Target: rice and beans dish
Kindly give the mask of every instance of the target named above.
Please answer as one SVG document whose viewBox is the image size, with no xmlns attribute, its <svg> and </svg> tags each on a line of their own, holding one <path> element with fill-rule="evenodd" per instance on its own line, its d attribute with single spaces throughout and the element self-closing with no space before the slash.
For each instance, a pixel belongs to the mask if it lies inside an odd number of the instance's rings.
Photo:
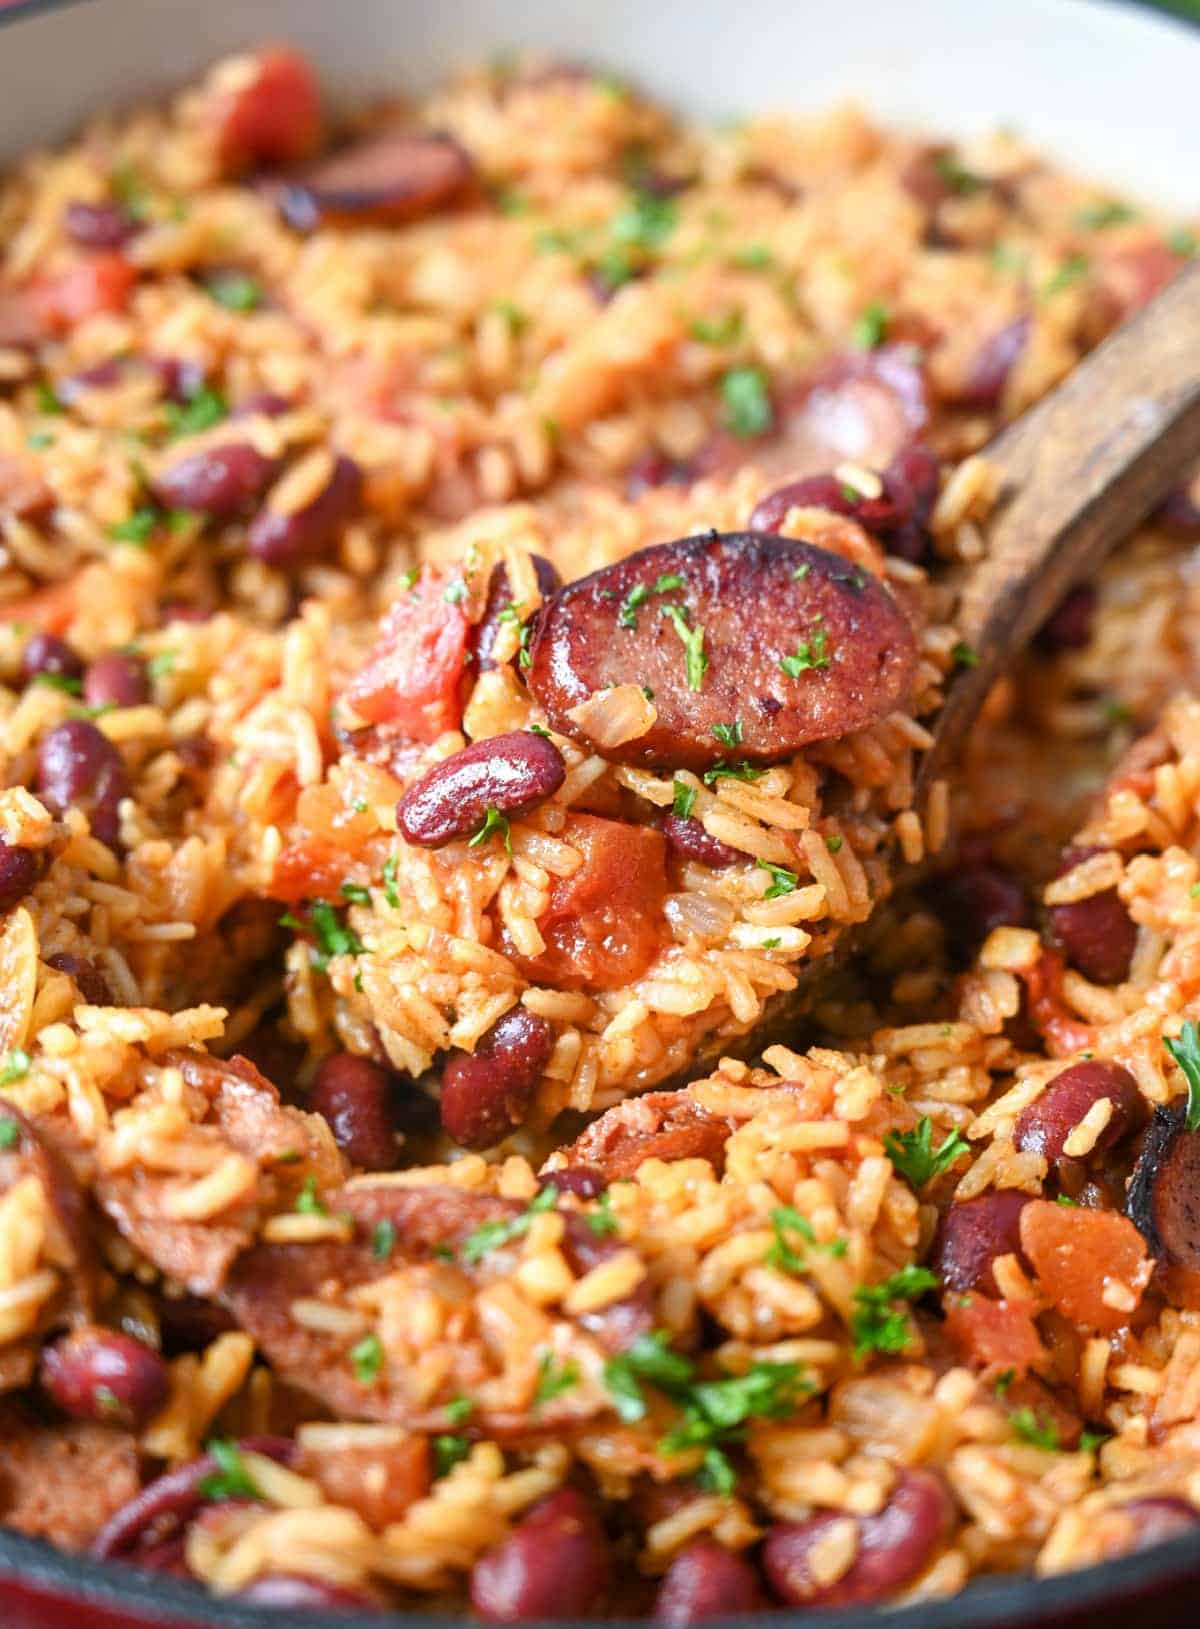
<svg viewBox="0 0 1200 1629">
<path fill-rule="evenodd" d="M 990 438 L 1172 278 L 1197 248 L 1192 229 L 1059 173 L 1012 131 L 961 146 L 882 131 L 857 110 L 694 129 L 610 78 L 529 56 L 489 65 L 420 101 L 333 120 L 302 57 L 272 45 L 225 62 L 164 106 L 98 119 L 71 146 L 18 161 L 0 199 L 0 1521 L 52 1543 L 265 1605 L 468 1609 L 489 1620 L 617 1614 L 684 1624 L 723 1613 L 932 1599 L 996 1572 L 1061 1573 L 1189 1531 L 1200 1513 L 1200 977 L 1200 492 L 1192 482 L 1063 605 L 990 698 L 958 770 L 917 799 L 917 778 L 946 689 L 974 656 L 954 627 L 958 588 L 986 548 Z"/>
</svg>

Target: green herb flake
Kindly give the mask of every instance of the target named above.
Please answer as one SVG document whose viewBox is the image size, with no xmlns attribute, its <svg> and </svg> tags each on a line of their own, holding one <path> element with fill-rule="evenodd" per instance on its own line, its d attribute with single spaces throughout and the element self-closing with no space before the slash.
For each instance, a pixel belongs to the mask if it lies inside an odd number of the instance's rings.
<svg viewBox="0 0 1200 1629">
<path fill-rule="evenodd" d="M 110 174 L 109 183 L 112 194 L 130 216 L 137 220 L 146 220 L 150 214 L 151 200 L 145 180 L 137 165 L 127 159 L 117 164 Z"/>
<path fill-rule="evenodd" d="M 1009 1420 L 1014 1436 L 1020 1440 L 1045 1451 L 1053 1452 L 1059 1449 L 1059 1435 L 1057 1425 L 1051 1420 L 1040 1419 L 1031 1407 L 1025 1405 L 1010 1411 Z"/>
<path fill-rule="evenodd" d="M 733 263 L 741 269 L 756 271 L 768 270 L 772 265 L 774 257 L 770 248 L 763 244 L 751 244 L 735 251 L 732 257 Z"/>
<path fill-rule="evenodd" d="M 264 292 L 261 282 L 249 273 L 234 271 L 226 271 L 209 278 L 205 286 L 211 298 L 225 309 L 242 314 L 252 312 L 263 303 Z"/>
<path fill-rule="evenodd" d="M 762 777 L 766 773 L 765 769 L 753 766 L 745 761 L 735 763 L 720 762 L 704 772 L 702 777 L 706 785 L 711 786 L 721 779 L 729 779 L 750 782 Z"/>
<path fill-rule="evenodd" d="M 452 1424 L 462 1424 L 469 1420 L 474 1413 L 475 1405 L 472 1399 L 460 1393 L 446 1405 L 446 1415 Z"/>
<path fill-rule="evenodd" d="M 662 246 L 673 231 L 677 223 L 678 212 L 675 200 L 639 190 L 628 206 L 613 218 L 610 229 L 614 241 L 648 253 Z"/>
<path fill-rule="evenodd" d="M 720 388 L 725 424 L 735 435 L 748 439 L 762 434 L 771 427 L 774 417 L 766 376 L 762 369 L 750 365 L 730 369 L 722 378 Z"/>
<path fill-rule="evenodd" d="M 483 1224 L 466 1238 L 460 1252 L 461 1260 L 468 1265 L 475 1264 L 491 1251 L 525 1236 L 537 1214 L 554 1208 L 558 1196 L 556 1188 L 546 1187 L 539 1192 L 524 1211 L 513 1217 Z"/>
<path fill-rule="evenodd" d="M 1184 1074 L 1187 1085 L 1188 1098 L 1185 1117 L 1186 1129 L 1190 1132 L 1200 1131 L 1200 1032 L 1195 1021 L 1189 1019 L 1183 1025 L 1178 1040 L 1164 1038 L 1164 1047 Z"/>
<path fill-rule="evenodd" d="M 569 1358 L 560 1363 L 553 1353 L 545 1352 L 539 1360 L 537 1381 L 533 1401 L 533 1412 L 538 1412 L 547 1404 L 579 1383 L 580 1376 L 579 1368 L 575 1360 Z"/>
<path fill-rule="evenodd" d="M 730 723 L 717 723 L 712 726 L 712 734 L 723 746 L 734 747 L 741 744 L 743 739 L 743 727 L 740 721 L 736 719 Z"/>
<path fill-rule="evenodd" d="M 1131 222 L 1138 218 L 1137 212 L 1128 205 L 1116 200 L 1108 200 L 1087 206 L 1079 211 L 1074 218 L 1074 223 L 1078 228 L 1090 231 L 1103 230 L 1114 226 Z"/>
<path fill-rule="evenodd" d="M 1076 284 L 1088 276 L 1091 269 L 1091 263 L 1088 257 L 1080 253 L 1073 253 L 1066 258 L 1047 281 L 1041 291 L 1042 297 L 1048 299 Z"/>
<path fill-rule="evenodd" d="M 2 1117 L 0 1121 L 0 1149 L 12 1149 L 20 1139 L 20 1127 L 16 1121 L 8 1117 Z"/>
<path fill-rule="evenodd" d="M 449 1434 L 437 1435 L 433 1440 L 435 1480 L 447 1475 L 460 1463 L 468 1457 L 471 1447 L 470 1441 L 462 1436 Z"/>
<path fill-rule="evenodd" d="M 825 837 L 825 845 L 828 852 L 832 854 L 839 853 L 844 844 L 844 838 L 838 834 L 835 834 Z"/>
<path fill-rule="evenodd" d="M 152 677 L 160 677 L 171 673 L 175 669 L 179 654 L 176 650 L 166 649 L 151 657 L 147 663 L 147 672 Z"/>
<path fill-rule="evenodd" d="M 382 1344 L 378 1335 L 372 1332 L 365 1336 L 351 1348 L 349 1355 L 357 1380 L 364 1385 L 369 1385 L 376 1380 L 382 1367 L 384 1356 Z"/>
<path fill-rule="evenodd" d="M 690 818 L 697 794 L 696 788 L 677 778 L 673 782 L 673 797 L 672 812 L 677 818 L 686 820 Z"/>
<path fill-rule="evenodd" d="M 1060 1194 L 1056 1196 L 1055 1203 L 1066 1208 L 1078 1208 L 1078 1201 L 1065 1194 Z"/>
<path fill-rule="evenodd" d="M 55 442 L 55 436 L 50 431 L 37 431 L 29 434 L 26 438 L 26 445 L 28 449 L 38 451 L 53 446 Z"/>
<path fill-rule="evenodd" d="M 44 415 L 51 416 L 60 415 L 66 411 L 65 407 L 52 384 L 42 379 L 36 386 L 35 393 L 37 411 Z"/>
<path fill-rule="evenodd" d="M 704 649 L 705 628 L 701 626 L 692 629 L 688 623 L 686 613 L 680 606 L 664 605 L 661 609 L 662 614 L 670 620 L 674 629 L 684 646 L 685 656 L 685 674 L 688 688 L 693 691 L 701 691 L 704 675 L 709 665 L 709 659 Z"/>
<path fill-rule="evenodd" d="M 1086 1430 L 1081 1433 L 1077 1451 L 1091 1453 L 1097 1450 L 1112 1438 L 1113 1433 L 1101 1431 Z"/>
<path fill-rule="evenodd" d="M 80 678 L 65 674 L 50 672 L 42 672 L 35 675 L 33 683 L 44 688 L 52 689 L 68 695 L 77 696 L 82 693 L 83 685 Z"/>
<path fill-rule="evenodd" d="M 348 881 L 342 884 L 340 891 L 343 898 L 350 902 L 369 906 L 371 896 L 368 888 L 361 884 Z"/>
<path fill-rule="evenodd" d="M 31 1067 L 32 1060 L 30 1054 L 24 1049 L 17 1048 L 8 1052 L 0 1068 L 0 1086 L 11 1085 L 25 1078 Z"/>
<path fill-rule="evenodd" d="M 777 1206 L 770 1213 L 773 1240 L 765 1259 L 768 1264 L 790 1273 L 797 1274 L 807 1271 L 807 1260 L 802 1250 L 797 1250 L 788 1237 L 789 1233 L 797 1236 L 807 1245 L 815 1244 L 815 1234 L 811 1223 L 802 1213 L 789 1206 Z"/>
<path fill-rule="evenodd" d="M 937 175 L 950 191 L 960 196 L 968 196 L 986 188 L 989 184 L 988 180 L 965 167 L 956 154 L 951 151 L 945 151 L 935 154 L 933 161 Z"/>
<path fill-rule="evenodd" d="M 611 1192 L 606 1188 L 598 1197 L 595 1209 L 585 1215 L 585 1222 L 591 1232 L 598 1237 L 607 1237 L 619 1231 L 619 1224 L 612 1210 Z"/>
<path fill-rule="evenodd" d="M 897 1172 L 906 1179 L 914 1190 L 919 1192 L 931 1180 L 945 1171 L 969 1150 L 969 1145 L 956 1129 L 949 1132 L 935 1150 L 932 1143 L 932 1120 L 922 1115 L 915 1129 L 905 1132 L 889 1132 L 884 1138 L 884 1149 Z"/>
<path fill-rule="evenodd" d="M 316 1177 L 310 1174 L 304 1182 L 294 1204 L 294 1211 L 299 1214 L 323 1217 L 328 1216 L 328 1209 L 320 1198 L 317 1189 Z"/>
<path fill-rule="evenodd" d="M 827 630 L 816 628 L 808 639 L 798 642 L 795 653 L 780 659 L 779 666 L 786 676 L 795 680 L 805 671 L 823 671 L 830 667 Z"/>
<path fill-rule="evenodd" d="M 494 835 L 500 835 L 507 853 L 512 856 L 512 849 L 509 820 L 496 806 L 488 805 L 485 811 L 485 818 L 479 829 L 468 841 L 467 848 L 474 848 L 483 845 Z"/>
<path fill-rule="evenodd" d="M 974 667 L 978 665 L 979 659 L 978 654 L 971 645 L 964 641 L 958 641 L 951 650 L 952 661 L 959 667 Z"/>
<path fill-rule="evenodd" d="M 719 317 L 711 318 L 695 318 L 689 324 L 689 332 L 692 338 L 701 343 L 716 346 L 726 346 L 734 344 L 740 336 L 743 320 L 741 311 L 731 311 Z"/>
<path fill-rule="evenodd" d="M 1180 227 L 1168 233 L 1165 240 L 1166 245 L 1172 254 L 1184 259 L 1194 258 L 1200 251 L 1200 239 L 1194 231 L 1185 227 Z"/>
<path fill-rule="evenodd" d="M 385 863 L 382 869 L 383 892 L 386 903 L 393 909 L 399 909 L 401 902 L 397 886 L 398 860 L 397 854 L 392 854 Z"/>
<path fill-rule="evenodd" d="M 110 526 L 107 535 L 112 541 L 128 543 L 141 546 L 149 540 L 160 520 L 160 512 L 152 505 L 143 505 L 135 510 L 125 519 Z"/>
<path fill-rule="evenodd" d="M 873 301 L 863 308 L 853 325 L 851 331 L 852 344 L 863 350 L 873 350 L 880 346 L 886 338 L 890 319 L 887 307 L 881 301 Z"/>
<path fill-rule="evenodd" d="M 218 392 L 209 388 L 201 388 L 183 404 L 168 402 L 164 410 L 172 438 L 177 439 L 202 432 L 222 422 L 228 415 L 228 406 L 223 396 Z"/>
<path fill-rule="evenodd" d="M 926 1292 L 938 1288 L 938 1278 L 925 1267 L 910 1265 L 901 1269 L 879 1285 L 860 1287 L 854 1294 L 855 1307 L 851 1321 L 854 1357 L 861 1358 L 871 1352 L 894 1354 L 906 1350 L 912 1340 L 912 1330 L 908 1315 L 898 1304 L 913 1301 Z"/>
<path fill-rule="evenodd" d="M 998 1397 L 1004 1397 L 1016 1378 L 1015 1369 L 1010 1367 L 997 1374 L 993 1382 L 993 1390 Z"/>
<path fill-rule="evenodd" d="M 362 953 L 364 946 L 356 933 L 341 921 L 334 906 L 325 900 L 312 900 L 309 907 L 310 918 L 321 956 L 326 964 L 329 958 L 340 955 L 356 956 Z"/>
<path fill-rule="evenodd" d="M 262 1494 L 253 1479 L 235 1442 L 227 1439 L 211 1439 L 206 1445 L 206 1452 L 214 1463 L 214 1469 L 199 1482 L 198 1490 L 204 1498 L 214 1501 L 222 1501 L 240 1497 L 261 1500 Z"/>
<path fill-rule="evenodd" d="M 663 1331 L 641 1334 L 623 1351 L 605 1362 L 604 1381 L 619 1418 L 626 1423 L 633 1423 L 645 1417 L 648 1407 L 640 1382 L 647 1381 L 672 1394 L 689 1384 L 695 1370 L 690 1360 L 671 1349 L 669 1335 Z"/>
<path fill-rule="evenodd" d="M 464 579 L 458 578 L 447 585 L 443 593 L 443 598 L 445 602 L 455 605 L 460 604 L 467 594 L 467 586 Z"/>
<path fill-rule="evenodd" d="M 772 880 L 762 896 L 764 900 L 771 900 L 793 892 L 797 888 L 799 880 L 797 873 L 786 868 L 758 858 L 755 866 L 769 873 Z"/>
<path fill-rule="evenodd" d="M 523 332 L 529 321 L 527 314 L 512 301 L 507 299 L 499 299 L 493 303 L 493 309 L 506 323 L 511 334 L 516 336 Z"/>
<path fill-rule="evenodd" d="M 373 1228 L 371 1249 L 373 1258 L 381 1261 L 390 1258 L 395 1247 L 397 1235 L 395 1224 L 391 1220 L 384 1218 Z"/>
</svg>

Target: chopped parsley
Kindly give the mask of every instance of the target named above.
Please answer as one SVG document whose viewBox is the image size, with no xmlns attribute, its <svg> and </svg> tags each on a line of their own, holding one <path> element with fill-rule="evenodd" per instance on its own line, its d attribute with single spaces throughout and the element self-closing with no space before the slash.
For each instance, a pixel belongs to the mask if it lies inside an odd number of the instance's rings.
<svg viewBox="0 0 1200 1629">
<path fill-rule="evenodd" d="M 595 1210 L 585 1215 L 586 1223 L 590 1231 L 597 1237 L 608 1236 L 618 1231 L 618 1222 L 612 1211 L 611 1192 L 606 1188 L 598 1197 Z"/>
<path fill-rule="evenodd" d="M 640 1384 L 643 1380 L 651 1382 L 669 1394 L 689 1384 L 694 1371 L 690 1360 L 671 1349 L 668 1336 L 663 1330 L 639 1335 L 629 1347 L 606 1362 L 604 1370 L 604 1381 L 618 1416 L 626 1423 L 633 1423 L 645 1417 L 648 1406 Z"/>
<path fill-rule="evenodd" d="M 147 671 L 151 677 L 157 677 L 172 673 L 178 661 L 178 652 L 172 649 L 167 649 L 152 656 L 147 663 Z"/>
<path fill-rule="evenodd" d="M 839 853 L 844 844 L 844 838 L 838 834 L 835 834 L 825 837 L 825 845 L 828 852 L 832 854 Z"/>
<path fill-rule="evenodd" d="M 672 812 L 677 818 L 686 819 L 690 818 L 697 794 L 696 788 L 677 778 L 673 782 L 673 799 Z"/>
<path fill-rule="evenodd" d="M 618 615 L 618 626 L 628 629 L 637 629 L 637 609 L 653 594 L 661 595 L 685 587 L 684 577 L 677 573 L 661 574 L 653 585 L 635 584 L 629 591 L 621 605 Z"/>
<path fill-rule="evenodd" d="M 721 779 L 731 779 L 743 781 L 752 781 L 762 777 L 766 773 L 765 769 L 753 766 L 745 761 L 737 763 L 720 762 L 704 772 L 702 777 L 706 785 L 711 786 Z"/>
<path fill-rule="evenodd" d="M 864 350 L 873 350 L 883 343 L 888 331 L 889 315 L 887 307 L 881 301 L 872 301 L 860 312 L 851 329 L 851 339 L 856 346 Z"/>
<path fill-rule="evenodd" d="M 465 598 L 467 591 L 467 586 L 464 578 L 457 578 L 446 586 L 443 593 L 443 600 L 448 603 L 457 605 Z"/>
<path fill-rule="evenodd" d="M 965 167 L 953 151 L 944 151 L 934 155 L 933 163 L 938 176 L 946 187 L 952 192 L 961 196 L 969 196 L 989 186 L 987 179 Z"/>
<path fill-rule="evenodd" d="M 528 316 L 515 303 L 507 299 L 500 299 L 494 302 L 493 310 L 504 319 L 510 331 L 514 336 L 520 334 L 528 324 Z"/>
<path fill-rule="evenodd" d="M 733 263 L 740 268 L 750 270 L 767 270 L 773 263 L 773 256 L 770 248 L 763 244 L 751 244 L 735 251 L 732 257 Z"/>
<path fill-rule="evenodd" d="M 9 1085 L 20 1081 L 28 1074 L 32 1061 L 29 1053 L 23 1049 L 17 1048 L 9 1051 L 0 1067 L 0 1086 Z"/>
<path fill-rule="evenodd" d="M 971 645 L 964 641 L 958 641 L 951 651 L 952 661 L 959 667 L 973 667 L 978 665 L 979 659 L 978 654 Z"/>
<path fill-rule="evenodd" d="M 161 518 L 159 510 L 151 505 L 142 505 L 136 509 L 125 519 L 110 526 L 107 535 L 112 541 L 143 545 L 149 540 Z"/>
<path fill-rule="evenodd" d="M 469 1455 L 471 1446 L 470 1441 L 462 1436 L 450 1434 L 437 1435 L 433 1440 L 435 1478 L 444 1477 Z"/>
<path fill-rule="evenodd" d="M 1116 200 L 1109 200 L 1088 206 L 1079 211 L 1075 218 L 1074 225 L 1085 230 L 1101 230 L 1115 225 L 1124 224 L 1137 219 L 1137 212 L 1128 205 Z"/>
<path fill-rule="evenodd" d="M 1111 1432 L 1085 1430 L 1081 1434 L 1078 1447 L 1080 1452 L 1094 1452 L 1113 1437 Z"/>
<path fill-rule="evenodd" d="M 111 172 L 109 180 L 110 188 L 113 195 L 131 217 L 137 220 L 146 220 L 150 211 L 150 200 L 145 181 L 138 167 L 131 160 L 123 160 Z"/>
<path fill-rule="evenodd" d="M 1008 1368 L 998 1373 L 993 1382 L 993 1389 L 998 1397 L 1003 1397 L 1016 1379 L 1015 1369 Z"/>
<path fill-rule="evenodd" d="M 719 317 L 711 318 L 696 318 L 689 325 L 689 334 L 699 342 L 715 346 L 723 346 L 733 344 L 739 337 L 743 321 L 741 311 L 731 311 Z"/>
<path fill-rule="evenodd" d="M 740 721 L 736 719 L 730 723 L 717 723 L 712 726 L 712 733 L 719 742 L 728 747 L 734 747 L 741 744 L 743 739 L 743 727 Z"/>
<path fill-rule="evenodd" d="M 47 381 L 43 380 L 38 382 L 35 392 L 37 411 L 43 415 L 52 416 L 61 414 L 65 412 L 65 407 L 52 384 Z"/>
<path fill-rule="evenodd" d="M 909 1264 L 880 1284 L 860 1287 L 854 1294 L 855 1308 L 851 1321 L 854 1356 L 860 1358 L 873 1351 L 895 1354 L 905 1350 L 912 1342 L 912 1330 L 908 1315 L 898 1304 L 913 1301 L 926 1292 L 938 1288 L 938 1278 L 924 1267 Z"/>
<path fill-rule="evenodd" d="M 1164 1047 L 1183 1072 L 1187 1084 L 1188 1098 L 1185 1116 L 1186 1129 L 1190 1132 L 1200 1130 L 1200 1033 L 1194 1020 L 1187 1020 L 1183 1025 L 1178 1040 L 1164 1038 Z"/>
<path fill-rule="evenodd" d="M 1193 258 L 1200 250 L 1200 241 L 1194 231 L 1184 226 L 1169 232 L 1165 240 L 1169 251 L 1180 258 Z"/>
<path fill-rule="evenodd" d="M 183 404 L 168 402 L 164 410 L 172 438 L 177 439 L 202 432 L 223 421 L 228 415 L 228 408 L 224 397 L 218 392 L 209 388 L 201 388 Z"/>
<path fill-rule="evenodd" d="M 771 900 L 793 892 L 797 888 L 799 879 L 797 873 L 786 868 L 758 858 L 755 863 L 757 868 L 767 871 L 772 879 L 763 896 L 764 900 Z"/>
<path fill-rule="evenodd" d="M 796 1249 L 788 1234 L 797 1236 L 808 1246 L 816 1243 L 814 1228 L 808 1218 L 791 1206 L 777 1206 L 771 1211 L 770 1220 L 773 1236 L 773 1240 L 765 1259 L 768 1264 L 790 1273 L 801 1273 L 806 1270 L 807 1262 L 803 1251 Z"/>
<path fill-rule="evenodd" d="M 471 1418 L 475 1407 L 473 1400 L 466 1396 L 459 1394 L 446 1405 L 446 1415 L 452 1424 L 462 1424 Z"/>
<path fill-rule="evenodd" d="M 816 628 L 807 640 L 798 642 L 795 654 L 780 659 L 779 666 L 789 678 L 798 679 L 803 672 L 826 670 L 830 665 L 827 631 L 822 628 Z"/>
<path fill-rule="evenodd" d="M 296 1213 L 323 1217 L 329 1214 L 328 1209 L 318 1195 L 315 1175 L 309 1175 L 305 1180 L 295 1201 L 294 1208 Z"/>
<path fill-rule="evenodd" d="M 385 1218 L 376 1224 L 372 1233 L 372 1256 L 377 1260 L 387 1260 L 392 1254 L 395 1247 L 397 1235 L 395 1224 L 389 1219 Z"/>
<path fill-rule="evenodd" d="M 615 241 L 647 252 L 659 248 L 671 234 L 677 222 L 677 208 L 673 199 L 638 190 L 629 205 L 614 217 L 610 229 Z"/>
<path fill-rule="evenodd" d="M 260 281 L 249 273 L 231 270 L 217 274 L 208 279 L 205 286 L 211 298 L 226 309 L 238 313 L 252 312 L 260 306 L 264 298 L 264 291 Z"/>
<path fill-rule="evenodd" d="M 1050 298 L 1072 286 L 1086 277 L 1090 273 L 1091 263 L 1087 256 L 1077 252 L 1068 256 L 1046 282 L 1041 292 L 1043 298 Z"/>
<path fill-rule="evenodd" d="M 231 1440 L 214 1438 L 207 1443 L 206 1452 L 214 1463 L 214 1469 L 199 1482 L 198 1490 L 204 1498 L 215 1501 L 243 1497 L 260 1500 L 262 1495 L 250 1473 L 235 1442 Z"/>
<path fill-rule="evenodd" d="M 922 1115 L 915 1129 L 905 1132 L 890 1132 L 883 1138 L 884 1148 L 896 1171 L 908 1181 L 914 1190 L 919 1191 L 931 1180 L 945 1171 L 969 1150 L 969 1145 L 956 1129 L 949 1132 L 935 1150 L 932 1143 L 932 1120 Z"/>
<path fill-rule="evenodd" d="M 468 840 L 467 848 L 474 848 L 483 845 L 494 835 L 500 835 L 507 853 L 511 856 L 512 850 L 509 821 L 495 806 L 487 805 L 484 820 L 477 832 Z"/>
<path fill-rule="evenodd" d="M 1010 1412 L 1009 1419 L 1014 1435 L 1019 1439 L 1045 1451 L 1057 1451 L 1059 1447 L 1059 1434 L 1057 1426 L 1052 1420 L 1039 1419 L 1031 1407 L 1024 1405 Z"/>
<path fill-rule="evenodd" d="M 514 1241 L 526 1234 L 538 1213 L 554 1209 L 558 1196 L 556 1188 L 547 1187 L 540 1190 L 524 1211 L 513 1217 L 485 1223 L 471 1233 L 463 1243 L 460 1254 L 464 1264 L 475 1264 L 492 1250 Z"/>
<path fill-rule="evenodd" d="M 383 892 L 387 904 L 393 908 L 400 908 L 400 898 L 397 888 L 398 855 L 392 854 L 385 863 L 382 869 Z"/>
<path fill-rule="evenodd" d="M 366 886 L 350 881 L 342 883 L 340 891 L 343 898 L 350 902 L 365 905 L 369 905 L 371 896 L 369 890 Z"/>
<path fill-rule="evenodd" d="M 0 1149 L 10 1149 L 16 1145 L 20 1137 L 20 1127 L 16 1121 L 8 1117 L 2 1117 L 0 1121 Z"/>
<path fill-rule="evenodd" d="M 690 690 L 699 691 L 702 687 L 704 674 L 708 668 L 709 660 L 704 650 L 705 630 L 703 626 L 691 628 L 688 623 L 686 613 L 680 606 L 664 605 L 660 611 L 670 620 L 685 649 L 685 669 L 687 686 Z"/>
<path fill-rule="evenodd" d="M 759 367 L 741 366 L 729 370 L 721 380 L 720 388 L 726 425 L 736 435 L 743 438 L 751 438 L 763 433 L 772 426 L 774 414 L 765 374 Z"/>
<path fill-rule="evenodd" d="M 362 1338 L 351 1350 L 349 1356 L 357 1379 L 360 1383 L 369 1385 L 377 1378 L 383 1364 L 384 1352 L 379 1336 L 372 1332 Z"/>
<path fill-rule="evenodd" d="M 1078 1208 L 1079 1202 L 1067 1195 L 1061 1193 L 1056 1196 L 1055 1203 L 1062 1207 L 1071 1208 Z"/>
<path fill-rule="evenodd" d="M 68 674 L 49 672 L 42 672 L 35 675 L 33 682 L 41 687 L 53 689 L 68 695 L 76 696 L 81 695 L 83 687 L 82 679 Z"/>
<path fill-rule="evenodd" d="M 309 912 L 313 931 L 319 948 L 314 960 L 319 970 L 324 970 L 330 958 L 340 955 L 356 956 L 362 953 L 364 946 L 356 933 L 339 919 L 335 907 L 327 901 L 314 900 L 310 903 Z"/>
<path fill-rule="evenodd" d="M 533 1410 L 536 1412 L 560 1395 L 573 1388 L 580 1380 L 580 1372 L 576 1361 L 569 1358 L 560 1364 L 552 1352 L 542 1353 L 538 1366 L 538 1376 L 533 1401 Z"/>
</svg>

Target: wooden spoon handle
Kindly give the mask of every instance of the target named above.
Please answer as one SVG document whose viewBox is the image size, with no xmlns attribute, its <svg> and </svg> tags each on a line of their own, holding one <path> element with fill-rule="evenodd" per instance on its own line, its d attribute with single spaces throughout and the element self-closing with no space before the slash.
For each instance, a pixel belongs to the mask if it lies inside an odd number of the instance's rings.
<svg viewBox="0 0 1200 1629">
<path fill-rule="evenodd" d="M 1057 389 L 1010 426 L 984 452 L 1003 476 L 999 500 L 985 527 L 987 553 L 965 582 L 956 621 L 977 660 L 954 681 L 937 725 L 935 745 L 922 767 L 922 786 L 928 786 L 962 742 L 992 684 L 1069 590 L 1162 501 L 1200 454 L 1200 264 L 1188 266 L 1149 306 L 1095 350 Z"/>
</svg>

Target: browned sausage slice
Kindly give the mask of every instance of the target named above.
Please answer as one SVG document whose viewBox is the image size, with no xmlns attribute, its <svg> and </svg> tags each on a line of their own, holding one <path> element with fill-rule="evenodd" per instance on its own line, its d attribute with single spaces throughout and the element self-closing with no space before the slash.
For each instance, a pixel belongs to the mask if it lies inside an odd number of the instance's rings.
<svg viewBox="0 0 1200 1629">
<path fill-rule="evenodd" d="M 1156 1107 L 1142 1144 L 1129 1187 L 1125 1209 L 1146 1240 L 1151 1253 L 1163 1261 L 1194 1271 L 1200 1271 L 1200 1133 L 1187 1131 L 1182 1106 Z"/>
<path fill-rule="evenodd" d="M 904 702 L 918 662 L 914 630 L 884 587 L 862 569 L 815 545 L 762 533 L 713 534 L 647 548 L 562 589 L 546 603 L 531 645 L 528 684 L 556 729 L 599 749 L 570 711 L 609 686 L 634 684 L 648 688 L 658 717 L 645 733 L 618 746 L 600 748 L 613 760 L 706 770 L 727 759 L 764 765 L 788 757 L 808 743 L 841 737 L 886 715 Z"/>
<path fill-rule="evenodd" d="M 302 232 L 327 224 L 399 224 L 431 213 L 463 196 L 475 177 L 470 155 L 449 135 L 418 132 L 389 132 L 356 144 L 311 167 L 302 177 L 284 183 L 279 190 L 279 208 L 289 223 Z"/>
<path fill-rule="evenodd" d="M 733 1128 L 732 1123 L 707 1114 L 685 1090 L 649 1093 L 620 1103 L 599 1117 L 565 1151 L 567 1166 L 590 1165 L 601 1169 L 608 1182 L 631 1178 L 643 1162 L 652 1158 L 668 1161 L 695 1158 L 707 1160 L 719 1174 L 723 1168 L 725 1143 Z"/>
</svg>

